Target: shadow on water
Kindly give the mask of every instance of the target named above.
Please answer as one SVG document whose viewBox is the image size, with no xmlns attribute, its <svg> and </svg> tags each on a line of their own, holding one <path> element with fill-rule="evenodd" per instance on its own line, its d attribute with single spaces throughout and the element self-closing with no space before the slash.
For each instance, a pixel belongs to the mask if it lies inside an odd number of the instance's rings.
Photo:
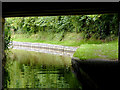
<svg viewBox="0 0 120 90">
<path fill-rule="evenodd" d="M 82 87 L 80 83 L 78 81 L 74 75 L 71 71 L 71 58 L 66 56 L 61 56 L 57 55 L 47 54 L 35 52 L 20 50 L 12 50 L 12 51 L 7 57 L 7 61 L 6 66 L 5 68 L 7 72 L 5 77 L 5 81 L 4 88 L 77 88 L 82 89 Z"/>
</svg>

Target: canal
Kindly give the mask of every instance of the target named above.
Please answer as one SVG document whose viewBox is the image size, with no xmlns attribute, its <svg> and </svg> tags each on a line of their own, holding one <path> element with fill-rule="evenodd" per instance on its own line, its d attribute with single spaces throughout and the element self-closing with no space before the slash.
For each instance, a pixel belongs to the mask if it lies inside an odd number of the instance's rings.
<svg viewBox="0 0 120 90">
<path fill-rule="evenodd" d="M 82 87 L 80 83 L 76 78 L 76 77 L 72 71 L 71 62 L 71 57 L 66 55 L 61 55 L 46 53 L 32 51 L 22 50 L 15 49 L 15 46 L 14 49 L 11 49 L 7 56 L 7 59 L 5 69 L 4 84 L 4 88 L 77 88 L 82 89 Z"/>
</svg>

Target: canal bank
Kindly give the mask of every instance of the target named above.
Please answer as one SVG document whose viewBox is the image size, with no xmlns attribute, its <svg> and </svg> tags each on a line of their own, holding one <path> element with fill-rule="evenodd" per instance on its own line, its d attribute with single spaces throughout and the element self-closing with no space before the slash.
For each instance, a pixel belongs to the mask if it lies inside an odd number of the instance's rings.
<svg viewBox="0 0 120 90">
<path fill-rule="evenodd" d="M 37 43 L 23 42 L 19 42 L 13 41 L 13 43 L 11 43 L 14 50 L 15 49 L 19 49 L 23 50 L 32 51 L 44 53 L 54 54 L 61 55 L 66 55 L 72 57 L 74 53 L 77 49 L 79 47 L 73 47 L 58 45 L 49 44 L 41 43 Z"/>
</svg>

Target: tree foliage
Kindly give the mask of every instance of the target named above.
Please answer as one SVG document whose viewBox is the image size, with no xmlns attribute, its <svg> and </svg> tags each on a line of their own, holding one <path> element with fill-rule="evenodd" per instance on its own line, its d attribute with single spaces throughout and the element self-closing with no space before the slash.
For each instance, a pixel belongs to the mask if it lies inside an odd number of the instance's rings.
<svg viewBox="0 0 120 90">
<path fill-rule="evenodd" d="M 4 40 L 4 50 L 8 50 L 8 48 L 10 45 L 11 37 L 11 33 L 10 28 L 11 28 L 9 24 L 7 23 L 5 23 L 5 27 Z"/>
<path fill-rule="evenodd" d="M 89 38 L 93 36 L 96 38 L 103 39 L 112 34 L 116 36 L 118 35 L 118 14 L 98 14 L 96 15 L 78 15 L 60 16 L 53 16 L 35 17 L 24 17 L 10 18 L 6 18 L 6 22 L 9 28 L 8 28 L 9 30 L 14 29 L 15 32 L 18 33 L 36 33 L 40 31 L 51 32 L 57 33 L 62 32 L 74 32 L 79 33 L 83 32 L 84 34 L 84 38 Z"/>
</svg>

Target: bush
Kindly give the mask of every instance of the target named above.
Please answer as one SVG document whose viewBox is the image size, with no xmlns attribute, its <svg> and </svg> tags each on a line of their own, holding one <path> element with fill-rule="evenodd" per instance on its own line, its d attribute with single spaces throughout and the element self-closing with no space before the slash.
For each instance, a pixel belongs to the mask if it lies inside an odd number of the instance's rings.
<svg viewBox="0 0 120 90">
<path fill-rule="evenodd" d="M 5 27 L 4 40 L 4 50 L 8 50 L 8 48 L 10 45 L 10 43 L 12 39 L 11 38 L 11 34 L 10 27 L 6 24 L 5 23 Z"/>
<path fill-rule="evenodd" d="M 84 34 L 84 38 L 90 39 L 93 35 L 96 39 L 104 39 L 109 36 L 115 34 L 113 35 L 118 36 L 118 14 L 98 14 L 96 15 L 80 15 L 58 16 L 54 16 L 36 17 L 24 17 L 10 18 L 6 18 L 7 23 L 6 21 L 7 26 L 6 26 L 9 30 L 14 29 L 15 32 L 23 34 L 26 33 L 33 33 L 35 34 L 40 31 L 49 32 L 59 33 L 60 32 L 74 32 L 79 33 L 83 32 Z"/>
</svg>

